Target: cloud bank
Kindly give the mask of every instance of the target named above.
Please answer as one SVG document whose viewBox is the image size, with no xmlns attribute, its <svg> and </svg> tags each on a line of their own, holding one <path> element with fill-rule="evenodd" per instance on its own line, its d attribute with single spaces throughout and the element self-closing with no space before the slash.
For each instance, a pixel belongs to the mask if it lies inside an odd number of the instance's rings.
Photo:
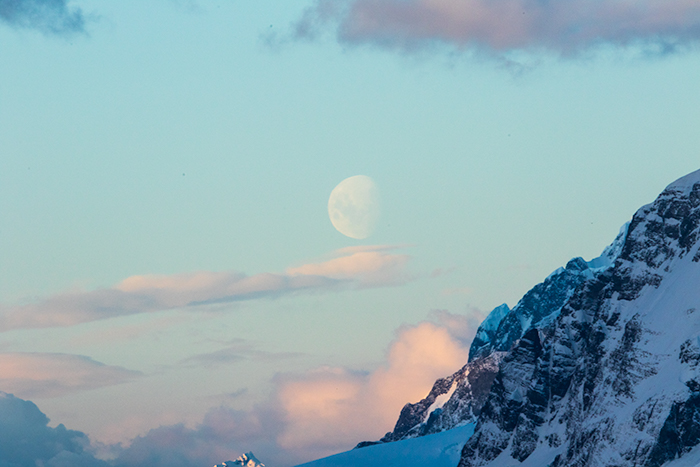
<svg viewBox="0 0 700 467">
<path fill-rule="evenodd" d="M 52 428 L 48 426 L 49 419 L 33 403 L 0 391 L 0 465 L 7 467 L 32 467 L 36 466 L 53 467 L 109 467 L 106 463 L 96 459 L 89 451 L 90 442 L 84 433 L 67 429 L 62 425 Z"/>
<path fill-rule="evenodd" d="M 469 344 L 462 339 L 474 334 L 473 319 L 439 310 L 430 314 L 437 322 L 425 322 L 400 328 L 387 351 L 385 362 L 370 372 L 338 367 L 321 367 L 302 373 L 286 373 L 275 376 L 273 392 L 264 402 L 247 411 L 235 410 L 222 406 L 211 409 L 197 426 L 189 427 L 183 423 L 161 426 L 133 439 L 127 446 L 111 445 L 112 460 L 105 462 L 93 457 L 94 447 L 84 433 L 66 429 L 62 424 L 55 428 L 48 427 L 49 419 L 31 402 L 0 391 L 0 466 L 17 467 L 143 467 L 200 467 L 236 457 L 251 449 L 268 465 L 287 467 L 352 448 L 358 441 L 377 439 L 392 428 L 404 403 L 417 401 L 426 396 L 436 379 L 451 374 L 466 362 Z M 50 384 L 65 385 L 74 379 L 77 386 L 91 388 L 99 377 L 115 383 L 138 375 L 117 367 L 108 367 L 85 357 L 56 354 L 0 354 L 0 386 L 34 384 L 32 391 L 39 396 Z M 230 344 L 241 354 L 251 350 L 245 343 L 236 341 Z M 219 355 L 211 354 L 197 357 L 218 364 Z"/>
<path fill-rule="evenodd" d="M 292 268 L 283 273 L 262 273 L 249 276 L 238 272 L 200 272 L 170 275 L 143 275 L 129 277 L 110 288 L 53 295 L 38 302 L 12 307 L 0 305 L 0 332 L 16 329 L 70 326 L 81 323 L 120 316 L 179 308 L 195 308 L 205 305 L 268 298 L 276 298 L 291 294 L 400 285 L 413 278 L 404 272 L 410 256 L 387 252 L 392 247 L 368 247 L 364 249 L 342 250 L 336 253 L 336 257 L 324 262 L 308 264 Z"/>
<path fill-rule="evenodd" d="M 69 8 L 66 0 L 0 0 L 0 21 L 10 25 L 14 27 L 36 29 L 46 34 L 65 35 L 85 32 L 85 19 L 81 8 Z"/>
<path fill-rule="evenodd" d="M 700 39 L 700 0 L 551 0 L 315 0 L 295 25 L 295 37 L 300 38 L 312 38 L 325 28 L 335 28 L 339 42 L 350 44 L 372 44 L 392 49 L 412 50 L 436 44 L 445 44 L 460 50 L 469 49 L 482 50 L 499 55 L 513 51 L 538 51 L 543 50 L 567 57 L 605 44 L 617 47 L 639 46 L 658 53 L 666 53 L 697 44 Z"/>
<path fill-rule="evenodd" d="M 116 464 L 121 467 L 148 465 L 152 467 L 191 466 L 213 464 L 251 450 L 268 465 L 289 466 L 350 449 L 359 441 L 377 439 L 392 429 L 404 404 L 417 401 L 426 396 L 436 379 L 453 373 L 467 361 L 468 345 L 462 338 L 475 332 L 470 318 L 442 311 L 432 314 L 440 323 L 425 322 L 398 330 L 396 338 L 387 351 L 385 362 L 371 372 L 339 367 L 321 367 L 302 373 L 278 374 L 274 380 L 274 390 L 270 398 L 250 411 L 245 412 L 219 407 L 210 411 L 199 426 L 189 428 L 179 424 L 157 428 L 134 440 L 118 457 Z"/>
<path fill-rule="evenodd" d="M 105 365 L 88 357 L 76 355 L 51 353 L 0 353 L 0 389 L 28 398 L 37 398 L 58 397 L 71 393 L 123 383 L 139 377 L 141 373 L 116 366 Z"/>
</svg>

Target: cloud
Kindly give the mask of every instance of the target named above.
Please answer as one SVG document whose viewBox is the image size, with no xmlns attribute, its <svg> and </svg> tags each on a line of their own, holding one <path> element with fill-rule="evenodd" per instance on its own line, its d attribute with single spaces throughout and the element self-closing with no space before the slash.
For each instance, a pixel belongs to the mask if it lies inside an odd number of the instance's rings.
<svg viewBox="0 0 700 467">
<path fill-rule="evenodd" d="M 283 448 L 298 450 L 310 456 L 327 455 L 351 448 L 359 441 L 379 438 L 392 429 L 404 404 L 408 402 L 416 402 L 426 396 L 435 380 L 450 374 L 460 368 L 467 360 L 467 349 L 453 339 L 448 330 L 431 323 L 423 323 L 417 326 L 402 328 L 396 339 L 390 346 L 385 364 L 367 374 L 354 372 L 341 368 L 321 368 L 302 375 L 281 376 L 279 380 L 277 398 L 285 419 L 285 428 L 277 439 Z"/>
<path fill-rule="evenodd" d="M 272 352 L 256 349 L 254 344 L 243 339 L 235 339 L 225 348 L 212 352 L 195 355 L 182 360 L 179 364 L 208 367 L 237 362 L 243 360 L 266 361 L 275 361 L 298 357 L 303 354 L 295 352 Z"/>
<path fill-rule="evenodd" d="M 697 44 L 700 38 L 700 2 L 696 0 L 551 0 L 317 0 L 305 12 L 295 25 L 294 36 L 298 38 L 314 38 L 321 31 L 330 27 L 335 28 L 338 40 L 347 44 L 372 44 L 387 48 L 409 51 L 437 44 L 449 45 L 459 50 L 482 50 L 499 56 L 515 51 L 547 51 L 558 55 L 569 56 L 604 45 L 619 47 L 640 46 L 657 53 L 666 53 Z"/>
<path fill-rule="evenodd" d="M 66 429 L 63 425 L 59 425 L 55 428 L 48 427 L 49 420 L 38 408 L 34 403 L 16 397 L 0 391 L 0 465 L 10 467 L 25 467 L 41 465 L 45 467 L 107 467 L 106 463 L 96 459 L 89 450 L 90 444 L 86 435 L 81 432 Z"/>
<path fill-rule="evenodd" d="M 161 467 L 206 465 L 226 460 L 251 449 L 267 465 L 290 466 L 352 448 L 359 441 L 379 438 L 392 429 L 404 404 L 417 401 L 426 396 L 436 379 L 453 373 L 467 361 L 468 346 L 455 336 L 465 336 L 465 319 L 445 312 L 433 315 L 442 320 L 442 324 L 427 322 L 400 328 L 386 355 L 386 362 L 371 371 L 360 371 L 339 367 L 321 367 L 302 373 L 278 374 L 274 380 L 274 390 L 269 399 L 246 412 L 220 407 L 211 410 L 201 423 L 191 429 L 181 425 L 163 426 L 135 439 L 118 457 L 117 466 L 124 467 L 148 466 Z"/>
<path fill-rule="evenodd" d="M 477 308 L 469 307 L 465 314 L 453 314 L 446 310 L 432 310 L 429 315 L 429 318 L 448 331 L 451 337 L 466 348 L 469 348 L 478 328 L 487 315 Z"/>
<path fill-rule="evenodd" d="M 322 263 L 308 264 L 299 267 L 287 269 L 286 273 L 293 277 L 306 276 L 319 276 L 339 280 L 356 280 L 359 287 L 375 287 L 385 285 L 398 285 L 406 282 L 410 279 L 404 273 L 406 265 L 410 259 L 409 255 L 388 254 L 378 251 L 353 251 L 349 255 L 327 261 Z"/>
<path fill-rule="evenodd" d="M 76 392 L 123 383 L 139 377 L 141 373 L 116 366 L 109 366 L 84 356 L 53 353 L 0 353 L 0 388 L 23 397 L 32 398 L 38 398 L 57 397 Z"/>
<path fill-rule="evenodd" d="M 135 438 L 128 448 L 123 448 L 113 463 L 116 467 L 195 467 L 210 465 L 234 458 L 247 451 L 262 452 L 274 452 L 274 437 L 279 428 L 274 424 L 275 417 L 267 416 L 261 409 L 256 412 L 246 412 L 220 407 L 210 411 L 205 417 L 201 424 L 194 428 L 189 428 L 182 424 L 159 427 L 150 431 L 145 435 Z M 280 466 L 291 465 L 288 459 L 267 457 L 262 460 L 268 465 L 276 465 Z"/>
<path fill-rule="evenodd" d="M 69 326 L 81 323 L 120 316 L 179 308 L 192 308 L 204 305 L 267 298 L 274 298 L 302 292 L 321 292 L 351 288 L 362 288 L 400 285 L 412 279 L 404 272 L 410 256 L 378 251 L 357 250 L 347 251 L 340 250 L 336 257 L 327 261 L 290 268 L 284 273 L 261 273 L 250 276 L 237 272 L 214 272 L 204 271 L 192 273 L 168 275 L 141 275 L 128 277 L 111 288 L 58 294 L 37 302 L 19 306 L 0 306 L 0 332 L 13 329 Z"/>
<path fill-rule="evenodd" d="M 63 35 L 85 32 L 85 19 L 81 8 L 69 8 L 66 0 L 1 0 L 0 5 L 0 20 L 14 27 L 36 29 L 46 34 Z"/>
</svg>

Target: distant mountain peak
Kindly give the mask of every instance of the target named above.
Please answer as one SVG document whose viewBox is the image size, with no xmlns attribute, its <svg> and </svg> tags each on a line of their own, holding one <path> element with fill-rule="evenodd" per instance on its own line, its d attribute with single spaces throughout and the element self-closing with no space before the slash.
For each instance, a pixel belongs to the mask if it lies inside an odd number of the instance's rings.
<svg viewBox="0 0 700 467">
<path fill-rule="evenodd" d="M 248 452 L 243 454 L 233 461 L 226 461 L 221 464 L 217 464 L 213 467 L 236 467 L 240 466 L 247 467 L 266 467 L 263 463 L 258 460 L 252 452 Z"/>
</svg>

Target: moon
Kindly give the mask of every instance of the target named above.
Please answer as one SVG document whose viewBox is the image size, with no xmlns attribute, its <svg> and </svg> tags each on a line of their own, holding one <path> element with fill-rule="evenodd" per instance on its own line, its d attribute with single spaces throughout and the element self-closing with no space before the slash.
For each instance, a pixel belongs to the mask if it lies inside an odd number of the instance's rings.
<svg viewBox="0 0 700 467">
<path fill-rule="evenodd" d="M 332 190 L 328 202 L 328 212 L 331 223 L 339 232 L 348 237 L 356 239 L 365 239 L 373 233 L 380 213 L 378 191 L 374 182 L 369 176 L 358 175 L 347 178 L 341 182 Z"/>
</svg>

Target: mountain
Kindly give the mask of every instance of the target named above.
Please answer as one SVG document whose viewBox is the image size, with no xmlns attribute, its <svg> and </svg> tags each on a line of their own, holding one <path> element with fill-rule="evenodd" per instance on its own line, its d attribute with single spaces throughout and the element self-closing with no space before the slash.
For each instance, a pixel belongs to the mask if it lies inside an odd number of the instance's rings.
<svg viewBox="0 0 700 467">
<path fill-rule="evenodd" d="M 661 466 L 675 459 L 680 461 L 700 443 L 700 313 L 696 313 L 700 305 L 700 170 L 669 185 L 655 202 L 640 209 L 630 223 L 619 255 L 612 266 L 578 286 L 554 319 L 526 331 L 504 358 L 482 410 L 473 436 L 465 443 L 459 467 L 495 466 Z"/>
<path fill-rule="evenodd" d="M 404 406 L 394 429 L 377 442 L 359 443 L 363 449 L 378 449 L 390 442 L 405 442 L 474 425 L 474 434 L 464 440 L 458 467 L 624 467 L 687 467 L 700 465 L 700 312 L 700 170 L 669 185 L 653 203 L 641 208 L 600 257 L 588 262 L 576 257 L 532 289 L 511 309 L 504 305 L 494 309 L 480 327 L 470 349 L 469 362 L 454 374 L 437 381 L 425 400 Z"/>
<path fill-rule="evenodd" d="M 454 374 L 436 381 L 427 397 L 414 404 L 409 403 L 404 406 L 393 431 L 388 433 L 378 441 L 365 441 L 358 444 L 358 448 L 436 433 L 475 422 L 488 396 L 502 359 L 515 342 L 522 337 L 527 329 L 542 325 L 555 317 L 565 303 L 582 283 L 595 277 L 611 267 L 620 252 L 627 233 L 627 223 L 621 230 L 616 239 L 599 257 L 587 262 L 580 258 L 571 259 L 564 268 L 559 268 L 542 282 L 529 290 L 513 309 L 504 304 L 494 309 L 481 324 L 471 345 L 468 363 Z"/>
<path fill-rule="evenodd" d="M 455 467 L 459 461 L 462 447 L 466 439 L 470 437 L 474 430 L 474 424 L 468 424 L 460 427 L 438 433 L 386 443 L 381 443 L 360 449 L 355 449 L 303 464 L 296 467 Z"/>
<path fill-rule="evenodd" d="M 359 448 L 432 434 L 473 423 L 485 401 L 493 381 L 497 373 L 502 353 L 495 352 L 488 356 L 467 364 L 451 376 L 437 380 L 427 397 L 415 404 L 406 404 L 403 408 L 393 431 L 386 434 L 381 440 L 374 442 L 361 442 L 355 448 Z"/>
<path fill-rule="evenodd" d="M 252 452 L 247 452 L 239 457 L 234 461 L 227 461 L 221 464 L 217 464 L 213 467 L 233 467 L 237 466 L 252 467 L 265 467 L 265 465 L 258 460 Z"/>
</svg>

